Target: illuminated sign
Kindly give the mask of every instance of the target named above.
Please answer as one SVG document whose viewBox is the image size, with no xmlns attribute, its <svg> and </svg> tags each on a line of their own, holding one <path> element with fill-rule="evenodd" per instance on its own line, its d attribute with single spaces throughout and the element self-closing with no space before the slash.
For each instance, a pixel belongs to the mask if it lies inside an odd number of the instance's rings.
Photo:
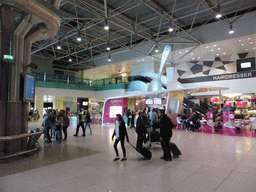
<svg viewBox="0 0 256 192">
<path fill-rule="evenodd" d="M 14 60 L 14 57 L 10 55 L 5 55 L 2 57 L 6 60 Z"/>
</svg>

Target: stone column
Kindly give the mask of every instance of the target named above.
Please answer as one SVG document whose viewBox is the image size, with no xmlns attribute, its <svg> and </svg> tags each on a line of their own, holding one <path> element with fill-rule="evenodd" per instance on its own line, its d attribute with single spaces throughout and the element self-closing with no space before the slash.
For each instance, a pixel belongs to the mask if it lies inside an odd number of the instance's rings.
<svg viewBox="0 0 256 192">
<path fill-rule="evenodd" d="M 39 113 L 41 119 L 42 117 L 43 119 L 43 113 L 44 115 L 45 111 L 43 111 L 44 105 L 43 96 L 37 95 L 35 97 L 35 109 L 37 109 Z"/>
<path fill-rule="evenodd" d="M 64 107 L 64 102 L 63 104 L 64 100 L 64 97 L 60 96 L 55 96 L 53 103 L 53 107 L 54 109 L 59 111 L 63 109 Z"/>
</svg>

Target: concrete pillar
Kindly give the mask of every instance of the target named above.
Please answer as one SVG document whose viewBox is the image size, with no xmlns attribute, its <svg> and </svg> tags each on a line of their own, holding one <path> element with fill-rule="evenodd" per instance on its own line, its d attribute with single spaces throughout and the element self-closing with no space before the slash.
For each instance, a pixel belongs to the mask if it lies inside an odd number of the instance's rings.
<svg viewBox="0 0 256 192">
<path fill-rule="evenodd" d="M 60 96 L 55 96 L 55 97 L 53 101 L 53 107 L 54 109 L 59 111 L 63 109 L 64 107 L 64 97 Z"/>
<path fill-rule="evenodd" d="M 44 110 L 43 112 L 44 105 L 43 96 L 37 95 L 35 97 L 35 109 L 37 109 L 39 113 L 39 114 L 41 117 L 42 118 L 44 113 L 46 112 Z"/>
</svg>

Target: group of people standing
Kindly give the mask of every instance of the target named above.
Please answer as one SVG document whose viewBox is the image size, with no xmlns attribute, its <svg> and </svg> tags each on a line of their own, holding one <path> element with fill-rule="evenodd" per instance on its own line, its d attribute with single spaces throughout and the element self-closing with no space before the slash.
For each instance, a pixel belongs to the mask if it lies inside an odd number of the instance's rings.
<svg viewBox="0 0 256 192">
<path fill-rule="evenodd" d="M 160 140 L 163 151 L 163 153 L 164 155 L 160 158 L 165 160 L 166 161 L 170 161 L 172 160 L 170 152 L 170 145 L 169 147 L 170 140 L 172 136 L 172 132 L 173 124 L 170 118 L 165 114 L 165 110 L 160 110 L 159 113 L 160 117 L 160 121 L 158 121 L 158 115 L 156 109 L 153 109 L 151 112 L 149 107 L 148 112 L 145 111 L 145 110 L 138 113 L 139 117 L 137 119 L 136 128 L 137 138 L 137 142 L 136 147 L 139 152 L 143 147 L 143 141 L 145 144 L 146 138 L 147 128 L 152 127 L 156 127 L 160 128 L 160 137 L 159 142 Z M 113 160 L 116 161 L 120 159 L 117 147 L 117 145 L 120 141 L 123 152 L 123 156 L 122 161 L 126 160 L 126 152 L 124 142 L 125 144 L 125 137 L 128 143 L 129 139 L 124 120 L 120 114 L 117 114 L 116 119 L 115 128 L 114 132 L 112 136 L 112 141 L 116 135 L 116 139 L 114 143 L 114 147 L 116 154 L 116 158 Z"/>
<path fill-rule="evenodd" d="M 61 110 L 60 112 L 56 112 L 55 110 L 48 109 L 44 115 L 43 117 L 42 126 L 44 129 L 44 139 L 45 143 L 52 143 L 51 138 L 55 137 L 57 142 L 57 143 L 61 143 L 63 141 L 67 140 L 67 128 L 68 128 L 70 124 L 70 120 L 65 110 Z M 62 139 L 62 130 L 64 134 L 64 139 Z M 50 136 L 50 132 L 51 130 L 51 134 Z"/>
</svg>

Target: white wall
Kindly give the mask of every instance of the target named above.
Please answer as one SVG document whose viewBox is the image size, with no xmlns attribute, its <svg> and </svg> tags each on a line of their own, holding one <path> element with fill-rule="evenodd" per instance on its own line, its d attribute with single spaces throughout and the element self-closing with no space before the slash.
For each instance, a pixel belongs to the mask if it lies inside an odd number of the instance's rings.
<svg viewBox="0 0 256 192">
<path fill-rule="evenodd" d="M 115 90 L 111 90 L 99 91 L 95 92 L 95 95 L 97 95 L 93 98 L 98 98 L 105 99 L 109 97 L 116 97 L 126 95 L 125 89 L 117 89 Z"/>
<path fill-rule="evenodd" d="M 256 78 L 247 78 L 245 79 L 241 79 L 229 80 L 219 81 L 203 82 L 199 83 L 181 84 L 185 87 L 192 87 L 199 86 L 204 87 L 208 86 L 213 87 L 225 87 L 230 89 L 222 91 L 223 94 L 234 93 L 239 93 L 243 94 L 250 93 L 255 93 L 256 91 Z M 211 92 L 211 94 L 207 93 L 201 93 L 191 94 L 194 95 L 217 95 L 220 93 L 215 91 L 216 92 Z"/>
<path fill-rule="evenodd" d="M 93 91 L 84 91 L 80 90 L 62 89 L 44 88 L 36 87 L 35 95 L 51 95 L 56 96 L 73 97 L 79 97 L 90 98 L 94 98 L 96 97 L 96 93 Z"/>
</svg>

